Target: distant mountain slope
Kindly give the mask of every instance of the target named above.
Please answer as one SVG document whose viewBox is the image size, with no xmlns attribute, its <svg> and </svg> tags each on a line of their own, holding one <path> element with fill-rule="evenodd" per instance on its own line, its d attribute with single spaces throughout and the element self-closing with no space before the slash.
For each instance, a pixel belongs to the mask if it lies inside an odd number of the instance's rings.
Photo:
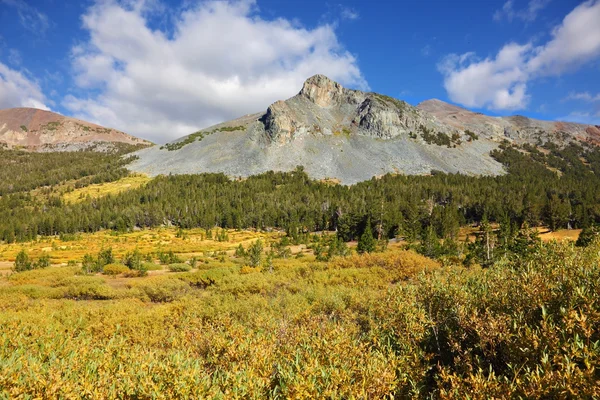
<svg viewBox="0 0 600 400">
<path fill-rule="evenodd" d="M 470 130 L 478 134 L 491 137 L 502 137 L 519 142 L 529 142 L 533 143 L 551 141 L 562 144 L 575 140 L 596 145 L 600 145 L 600 127 L 568 122 L 536 120 L 522 116 L 494 117 L 471 111 L 436 99 L 431 99 L 418 104 L 417 108 L 427 112 L 434 116 L 441 122 L 460 130 Z"/>
<path fill-rule="evenodd" d="M 405 102 L 379 94 L 347 89 L 320 74 L 307 79 L 299 94 L 285 101 L 275 102 L 264 112 L 246 116 L 205 129 L 163 146 L 155 146 L 138 152 L 139 159 L 130 165 L 131 169 L 153 175 L 175 173 L 221 172 L 234 177 L 245 177 L 270 170 L 289 171 L 301 165 L 310 176 L 317 179 L 334 179 L 346 184 L 351 184 L 388 173 L 414 174 L 429 174 L 432 170 L 473 175 L 496 175 L 505 173 L 502 165 L 490 157 L 489 153 L 505 139 L 516 142 L 558 140 L 565 142 L 573 140 L 592 140 L 594 133 L 586 133 L 587 127 L 568 123 L 568 131 L 537 132 L 519 119 L 513 121 L 484 116 L 444 103 L 447 107 L 433 102 L 414 107 Z"/>
<path fill-rule="evenodd" d="M 133 145 L 151 145 L 151 143 L 116 130 L 76 119 L 67 117 L 48 111 L 31 108 L 13 108 L 0 110 L 0 146 L 11 148 L 17 147 L 36 151 L 71 150 L 76 150 L 89 148 L 104 149 L 111 144 L 122 143 Z"/>
</svg>

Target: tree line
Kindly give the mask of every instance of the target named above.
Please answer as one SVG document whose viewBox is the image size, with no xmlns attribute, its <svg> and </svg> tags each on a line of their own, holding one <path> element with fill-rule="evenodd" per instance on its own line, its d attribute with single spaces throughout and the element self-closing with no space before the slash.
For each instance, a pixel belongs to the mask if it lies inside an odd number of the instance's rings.
<svg viewBox="0 0 600 400">
<path fill-rule="evenodd" d="M 243 180 L 231 179 L 222 174 L 158 176 L 143 187 L 97 199 L 88 198 L 77 204 L 68 204 L 51 192 L 46 196 L 35 196 L 25 190 L 0 196 L 0 239 L 7 242 L 33 240 L 39 235 L 55 235 L 111 229 L 119 231 L 173 225 L 183 228 L 201 227 L 207 229 L 215 227 L 239 229 L 284 229 L 291 237 L 314 231 L 336 231 L 343 241 L 357 240 L 364 232 L 368 223 L 376 240 L 401 236 L 410 241 L 418 240 L 429 231 L 439 238 L 454 238 L 460 226 L 486 221 L 520 228 L 525 222 L 530 226 L 546 225 L 551 229 L 588 227 L 600 222 L 600 150 L 573 144 L 561 149 L 551 144 L 539 148 L 531 146 L 518 147 L 505 143 L 491 155 L 506 166 L 507 175 L 493 177 L 481 177 L 433 172 L 430 176 L 387 175 L 351 186 L 334 185 L 310 179 L 301 167 L 289 173 L 270 172 Z M 106 169 L 119 175 L 123 165 L 109 157 L 95 165 L 97 175 L 86 175 L 85 179 L 92 180 Z M 65 164 L 64 169 L 74 168 Z"/>
</svg>

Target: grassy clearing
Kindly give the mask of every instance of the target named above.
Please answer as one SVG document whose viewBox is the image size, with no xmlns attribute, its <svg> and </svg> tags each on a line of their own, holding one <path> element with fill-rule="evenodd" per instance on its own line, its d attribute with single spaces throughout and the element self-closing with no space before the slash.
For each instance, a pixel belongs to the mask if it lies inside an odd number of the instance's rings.
<svg viewBox="0 0 600 400">
<path fill-rule="evenodd" d="M 76 203 L 85 200 L 88 196 L 93 199 L 102 197 L 108 195 L 114 195 L 129 190 L 138 188 L 148 183 L 151 179 L 149 176 L 141 174 L 137 174 L 124 177 L 116 181 L 90 185 L 64 193 L 62 197 L 65 202 L 70 203 Z"/>
<path fill-rule="evenodd" d="M 572 241 L 574 242 L 578 239 L 581 229 L 563 229 L 552 231 L 544 227 L 536 227 L 535 229 L 539 234 L 540 239 L 545 242 L 549 242 L 554 240 L 561 241 Z M 466 226 L 459 229 L 458 240 L 465 241 L 468 237 L 470 241 L 473 241 L 479 231 L 479 227 L 471 226 Z M 491 224 L 492 228 L 495 230 L 499 228 L 499 224 Z"/>
<path fill-rule="evenodd" d="M 4 262 L 12 263 L 20 250 L 25 249 L 34 260 L 43 254 L 49 254 L 53 265 L 65 265 L 70 261 L 79 263 L 85 254 L 95 254 L 104 248 L 112 248 L 116 257 L 121 258 L 127 253 L 137 249 L 144 255 L 153 254 L 159 251 L 171 251 L 185 258 L 196 256 L 203 256 L 209 253 L 224 251 L 232 255 L 239 243 L 246 247 L 258 238 L 269 242 L 281 236 L 278 232 L 267 233 L 261 232 L 227 230 L 228 241 L 216 241 L 216 233 L 220 230 L 211 230 L 212 239 L 207 238 L 207 231 L 201 228 L 186 230 L 179 230 L 175 228 L 161 228 L 119 234 L 112 231 L 104 231 L 88 234 L 66 235 L 59 237 L 41 237 L 36 241 L 24 243 L 0 244 L 0 263 Z M 0 270 L 4 267 L 0 264 Z"/>
</svg>

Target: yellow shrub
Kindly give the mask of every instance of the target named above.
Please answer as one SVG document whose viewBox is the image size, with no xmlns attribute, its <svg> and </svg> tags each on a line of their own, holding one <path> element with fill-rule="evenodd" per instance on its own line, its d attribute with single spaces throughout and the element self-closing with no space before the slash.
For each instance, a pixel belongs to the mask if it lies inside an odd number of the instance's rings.
<svg viewBox="0 0 600 400">
<path fill-rule="evenodd" d="M 240 270 L 240 274 L 244 275 L 258 272 L 261 272 L 261 268 L 259 267 L 255 267 L 255 268 L 248 266 L 242 266 Z"/>
<path fill-rule="evenodd" d="M 350 257 L 339 257 L 334 259 L 329 265 L 333 268 L 338 268 L 342 269 L 353 268 L 380 268 L 394 272 L 398 280 L 405 280 L 415 276 L 422 271 L 432 270 L 440 267 L 439 263 L 431 259 L 409 250 L 403 251 L 390 251 L 383 253 L 366 253 L 359 255 L 357 254 Z"/>
<path fill-rule="evenodd" d="M 126 266 L 121 264 L 109 264 L 103 267 L 103 274 L 108 275 L 117 275 L 125 273 L 131 270 Z"/>
</svg>

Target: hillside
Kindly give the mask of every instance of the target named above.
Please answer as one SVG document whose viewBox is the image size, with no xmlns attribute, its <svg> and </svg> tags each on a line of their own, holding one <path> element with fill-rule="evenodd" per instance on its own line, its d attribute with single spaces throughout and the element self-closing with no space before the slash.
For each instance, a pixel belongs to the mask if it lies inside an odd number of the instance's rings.
<svg viewBox="0 0 600 400">
<path fill-rule="evenodd" d="M 436 117 L 440 122 L 459 130 L 470 130 L 478 134 L 495 138 L 502 138 L 522 144 L 527 142 L 533 144 L 551 141 L 557 144 L 565 144 L 573 140 L 596 145 L 600 145 L 600 126 L 593 126 L 575 123 L 558 121 L 545 121 L 533 119 L 518 115 L 506 117 L 493 117 L 478 113 L 435 99 L 431 99 L 418 104 L 418 108 Z"/>
<path fill-rule="evenodd" d="M 132 170 L 152 175 L 212 172 L 222 172 L 231 177 L 244 177 L 270 171 L 291 171 L 301 164 L 310 177 L 317 179 L 334 179 L 344 184 L 352 184 L 388 173 L 415 175 L 430 174 L 432 170 L 471 175 L 502 175 L 505 171 L 501 165 L 488 154 L 504 140 L 517 143 L 543 143 L 550 141 L 561 144 L 577 141 L 597 142 L 600 134 L 597 128 L 584 125 L 537 121 L 521 117 L 497 118 L 482 115 L 437 101 L 430 101 L 414 107 L 403 101 L 379 94 L 347 89 L 320 74 L 307 79 L 298 95 L 287 100 L 275 102 L 264 112 L 246 116 L 205 129 L 171 143 L 138 151 L 139 159 L 130 166 Z"/>
<path fill-rule="evenodd" d="M 37 151 L 66 151 L 88 149 L 104 150 L 112 146 L 106 147 L 108 143 L 120 143 L 146 146 L 152 143 L 126 134 L 111 128 L 107 128 L 77 119 L 67 117 L 48 111 L 31 108 L 13 108 L 0 110 L 0 147 L 15 148 L 22 148 Z"/>
</svg>

